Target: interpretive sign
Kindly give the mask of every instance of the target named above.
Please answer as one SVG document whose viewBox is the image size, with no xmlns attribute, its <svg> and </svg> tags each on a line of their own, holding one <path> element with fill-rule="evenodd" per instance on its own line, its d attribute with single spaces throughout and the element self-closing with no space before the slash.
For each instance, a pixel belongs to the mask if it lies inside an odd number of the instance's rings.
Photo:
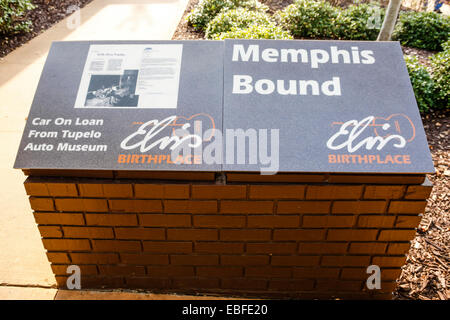
<svg viewBox="0 0 450 320">
<path fill-rule="evenodd" d="M 256 171 L 268 174 L 279 172 L 408 173 L 428 173 L 434 170 L 421 120 L 399 44 L 394 42 L 287 41 L 263 40 L 228 40 L 222 41 L 124 41 L 56 42 L 51 49 L 35 96 L 14 167 L 25 169 L 113 170 Z"/>
<path fill-rule="evenodd" d="M 204 142 L 194 138 L 209 130 L 222 130 L 223 56 L 223 42 L 215 41 L 93 41 L 89 42 L 55 42 L 49 53 L 27 122 L 15 164 L 15 168 L 36 169 L 53 169 L 130 170 L 187 170 L 214 171 L 222 169 L 220 164 L 203 165 L 201 155 L 193 153 L 172 158 L 172 147 L 181 146 L 186 142 L 200 146 L 209 143 L 210 137 L 204 135 Z"/>
<path fill-rule="evenodd" d="M 333 172 L 426 173 L 434 170 L 423 127 L 400 47 L 397 42 L 302 41 L 254 40 L 226 40 L 224 60 L 224 128 L 240 128 L 247 132 L 247 140 L 255 142 L 246 151 L 246 158 L 254 161 L 241 164 L 224 162 L 224 171 L 259 171 L 264 160 L 273 153 L 279 153 L 279 172 Z M 244 156 L 235 146 L 226 146 Z M 269 141 L 260 145 L 256 141 Z"/>
</svg>

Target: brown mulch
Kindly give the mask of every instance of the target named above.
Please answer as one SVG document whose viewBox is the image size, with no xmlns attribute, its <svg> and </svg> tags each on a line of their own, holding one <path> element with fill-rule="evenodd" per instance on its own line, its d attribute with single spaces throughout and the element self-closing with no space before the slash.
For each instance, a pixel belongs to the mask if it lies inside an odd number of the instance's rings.
<svg viewBox="0 0 450 320">
<path fill-rule="evenodd" d="M 281 10 L 283 9 L 294 2 L 294 0 L 260 0 L 261 3 L 263 3 L 269 7 L 269 13 L 271 13 L 271 14 L 279 10 Z"/>
<path fill-rule="evenodd" d="M 437 173 L 427 176 L 434 186 L 415 238 L 411 243 L 411 248 L 408 254 L 406 264 L 401 268 L 403 269 L 395 295 L 397 299 L 450 300 L 450 142 L 449 138 L 450 130 L 450 110 L 445 111 L 433 112 L 422 117 L 423 122 L 435 167 Z"/>
<path fill-rule="evenodd" d="M 403 46 L 402 47 L 403 54 L 411 56 L 416 56 L 420 63 L 427 66 L 430 66 L 430 62 L 429 58 L 434 54 L 437 52 L 421 49 Z"/>
<path fill-rule="evenodd" d="M 190 26 L 186 20 L 187 15 L 191 12 L 194 7 L 198 4 L 199 0 L 189 0 L 189 1 L 182 17 L 172 38 L 172 40 L 203 40 L 204 38 L 204 34 L 199 32 L 196 32 L 193 27 Z"/>
<path fill-rule="evenodd" d="M 32 0 L 32 2 L 36 7 L 36 8 L 28 12 L 24 18 L 33 22 L 33 26 L 31 32 L 5 36 L 0 34 L 0 58 L 5 56 L 12 51 L 27 42 L 52 26 L 73 12 L 67 12 L 67 9 L 74 4 L 81 8 L 93 0 Z"/>
</svg>

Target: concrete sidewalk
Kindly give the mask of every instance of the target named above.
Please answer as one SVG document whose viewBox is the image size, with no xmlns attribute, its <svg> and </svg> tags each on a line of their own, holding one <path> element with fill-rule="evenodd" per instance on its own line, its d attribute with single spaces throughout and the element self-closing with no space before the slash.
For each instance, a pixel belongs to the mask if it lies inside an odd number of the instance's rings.
<svg viewBox="0 0 450 320">
<path fill-rule="evenodd" d="M 230 300 L 235 298 L 212 296 L 196 296 L 167 294 L 162 294 L 128 291 L 123 290 L 103 291 L 66 290 L 60 290 L 49 288 L 19 287 L 11 286 L 0 286 L 0 300 L 82 300 Z M 243 300 L 241 297 L 237 300 Z"/>
<path fill-rule="evenodd" d="M 10 286 L 0 286 L 0 300 L 4 299 L 5 300 L 237 300 L 233 298 L 213 296 L 196 296 L 167 294 L 161 294 L 120 290 L 106 291 L 95 291 L 73 290 L 60 290 L 49 288 L 20 287 Z M 238 298 L 238 300 L 244 300 L 246 299 Z"/>
<path fill-rule="evenodd" d="M 24 176 L 21 171 L 12 169 L 22 133 L 48 50 L 52 41 L 73 40 L 159 40 L 170 39 L 186 7 L 188 0 L 95 0 L 79 11 L 81 25 L 74 29 L 70 27 L 76 22 L 77 13 L 73 14 L 21 47 L 0 60 L 0 137 L 2 144 L 0 158 L 0 299 L 13 298 L 37 298 L 41 294 L 41 298 L 55 298 L 56 290 L 33 288 L 34 287 L 52 287 L 56 284 L 44 251 L 36 225 L 23 186 Z"/>
</svg>

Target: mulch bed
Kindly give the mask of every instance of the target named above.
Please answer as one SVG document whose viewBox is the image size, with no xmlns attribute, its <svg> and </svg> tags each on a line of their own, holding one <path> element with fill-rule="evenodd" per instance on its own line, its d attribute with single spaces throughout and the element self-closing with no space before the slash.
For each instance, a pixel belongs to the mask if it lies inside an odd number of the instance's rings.
<svg viewBox="0 0 450 320">
<path fill-rule="evenodd" d="M 400 299 L 421 299 L 425 300 L 436 299 L 446 300 L 450 299 L 450 172 L 450 144 L 449 140 L 450 130 L 450 110 L 445 111 L 433 112 L 422 117 L 435 168 L 437 173 L 428 176 L 433 185 L 433 190 L 415 238 L 412 242 L 411 248 L 408 255 L 406 264 L 402 267 L 403 271 L 398 281 L 399 283 L 395 296 Z"/>
<path fill-rule="evenodd" d="M 172 38 L 172 40 L 203 40 L 204 38 L 204 34 L 199 32 L 196 32 L 193 27 L 190 26 L 186 20 L 187 15 L 191 12 L 194 7 L 198 4 L 199 0 L 189 0 L 183 15 Z"/>
<path fill-rule="evenodd" d="M 405 55 L 414 56 L 416 56 L 420 63 L 429 67 L 430 65 L 430 59 L 429 59 L 432 55 L 436 53 L 436 52 L 423 49 L 414 48 L 410 47 L 402 46 L 402 50 Z"/>
<path fill-rule="evenodd" d="M 428 175 L 428 179 L 433 183 L 433 190 L 415 238 L 412 242 L 411 248 L 408 254 L 406 263 L 402 268 L 402 273 L 398 281 L 398 286 L 394 294 L 395 299 L 450 300 L 450 139 L 450 110 L 444 111 L 433 111 L 421 117 L 423 122 L 436 171 L 434 175 Z M 190 0 L 186 10 L 178 26 L 173 38 L 178 40 L 195 39 L 203 39 L 203 34 L 196 31 L 186 23 L 186 16 L 200 0 Z M 421 63 L 429 66 L 429 58 L 435 52 L 402 46 L 403 54 L 416 56 Z M 262 0 L 262 2 L 269 6 L 271 13 L 284 8 L 293 2 L 293 0 Z M 329 1 L 344 6 L 348 5 L 351 1 L 341 0 Z"/>
<path fill-rule="evenodd" d="M 33 25 L 33 29 L 32 32 L 6 36 L 4 35 L 0 35 L 0 58 L 5 56 L 12 51 L 35 37 L 72 13 L 73 12 L 67 12 L 70 6 L 75 5 L 81 8 L 93 0 L 33 0 L 32 3 L 37 7 L 26 14 L 25 19 L 32 21 Z"/>
</svg>

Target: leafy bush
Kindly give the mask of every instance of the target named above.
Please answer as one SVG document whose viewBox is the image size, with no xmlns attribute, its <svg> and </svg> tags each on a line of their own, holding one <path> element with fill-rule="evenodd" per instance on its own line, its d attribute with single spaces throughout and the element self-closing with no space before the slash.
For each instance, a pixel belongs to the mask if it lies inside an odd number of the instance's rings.
<svg viewBox="0 0 450 320">
<path fill-rule="evenodd" d="M 444 51 L 436 54 L 431 57 L 431 65 L 432 77 L 435 83 L 437 94 L 436 101 L 437 99 L 437 106 L 443 108 L 450 108 L 450 39 L 442 45 Z"/>
<path fill-rule="evenodd" d="M 399 20 L 393 34 L 393 39 L 400 41 L 402 45 L 425 49 L 432 50 L 442 50 L 441 44 L 449 39 L 450 29 L 450 18 L 433 12 L 404 12 L 400 14 Z"/>
<path fill-rule="evenodd" d="M 262 4 L 257 0 L 200 0 L 200 1 L 187 17 L 189 24 L 193 26 L 197 30 L 204 30 L 209 22 L 222 10 L 227 10 L 236 8 L 241 7 L 253 10 L 262 11 L 267 11 L 268 7 Z"/>
<path fill-rule="evenodd" d="M 339 39 L 352 40 L 376 40 L 384 18 L 385 10 L 376 5 L 368 4 L 361 4 L 359 5 L 351 5 L 346 9 L 339 12 L 336 18 L 336 23 L 334 24 L 336 35 Z"/>
<path fill-rule="evenodd" d="M 33 9 L 34 7 L 30 0 L 0 0 L 0 34 L 4 34 L 4 35 L 30 31 L 32 25 L 33 24 L 29 21 L 24 20 L 24 16 L 27 11 Z"/>
<path fill-rule="evenodd" d="M 259 26 L 254 24 L 246 28 L 241 29 L 234 27 L 230 31 L 217 34 L 212 38 L 216 40 L 233 39 L 277 39 L 288 40 L 293 38 L 288 32 L 284 30 L 280 27 L 275 25 L 263 25 Z"/>
<path fill-rule="evenodd" d="M 332 38 L 334 34 L 334 20 L 339 10 L 323 0 L 297 0 L 283 10 L 277 13 L 277 19 L 283 28 L 290 31 L 291 34 L 295 36 L 307 38 Z"/>
<path fill-rule="evenodd" d="M 240 29 L 244 29 L 248 27 L 253 24 L 260 25 L 267 25 L 274 24 L 271 18 L 267 13 L 258 11 L 252 11 L 245 8 L 236 8 L 238 9 L 227 10 L 221 11 L 213 20 L 208 23 L 205 34 L 206 38 L 213 38 L 214 36 L 223 32 L 231 31 L 232 28 Z"/>
<path fill-rule="evenodd" d="M 430 74 L 425 66 L 419 63 L 418 59 L 414 56 L 404 56 L 411 82 L 419 109 L 422 112 L 426 112 L 435 105 L 435 97 L 436 91 L 434 82 Z"/>
</svg>

